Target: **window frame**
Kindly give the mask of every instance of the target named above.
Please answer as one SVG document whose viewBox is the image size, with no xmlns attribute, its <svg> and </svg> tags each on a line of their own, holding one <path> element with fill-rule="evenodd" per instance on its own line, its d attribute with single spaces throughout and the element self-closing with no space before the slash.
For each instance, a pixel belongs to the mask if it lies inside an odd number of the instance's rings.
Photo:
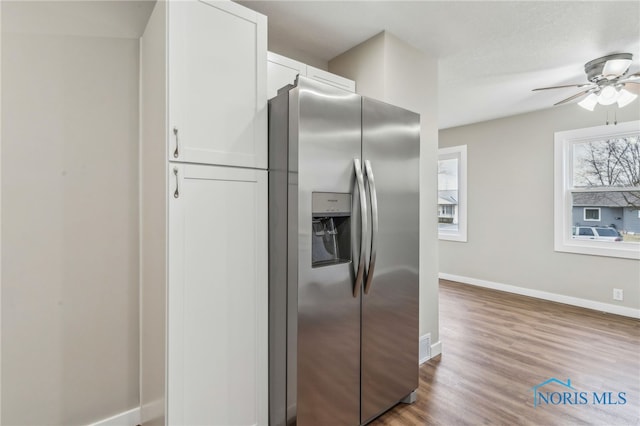
<svg viewBox="0 0 640 426">
<path fill-rule="evenodd" d="M 601 208 L 593 207 L 584 207 L 583 210 L 583 221 L 597 222 L 601 222 Z M 597 211 L 597 219 L 588 219 L 587 216 L 587 210 L 590 210 Z"/>
<path fill-rule="evenodd" d="M 454 147 L 440 148 L 438 151 L 438 157 L 437 161 L 452 159 L 458 159 L 458 231 L 443 231 L 438 228 L 438 236 L 439 240 L 453 241 L 458 242 L 467 242 L 467 145 L 452 146 Z"/>
<path fill-rule="evenodd" d="M 572 239 L 572 192 L 601 192 L 609 190 L 604 188 L 572 188 L 573 174 L 573 145 L 593 141 L 640 134 L 640 119 L 611 126 L 606 125 L 565 131 L 556 132 L 554 136 L 554 251 L 562 252 L 632 259 L 640 259 L 640 245 L 634 243 L 594 241 L 576 239 Z M 640 187 L 624 187 L 623 190 L 638 191 Z"/>
</svg>

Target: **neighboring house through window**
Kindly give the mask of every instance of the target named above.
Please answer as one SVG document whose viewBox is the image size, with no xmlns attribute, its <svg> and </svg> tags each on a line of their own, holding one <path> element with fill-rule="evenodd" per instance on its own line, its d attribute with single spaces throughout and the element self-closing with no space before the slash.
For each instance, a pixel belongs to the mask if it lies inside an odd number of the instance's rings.
<svg viewBox="0 0 640 426">
<path fill-rule="evenodd" d="M 555 135 L 555 251 L 640 259 L 640 120 L 611 126 L 603 126 L 559 132 Z M 594 237 L 589 239 L 579 239 L 589 233 Z M 574 234 L 577 226 L 579 233 Z"/>
<path fill-rule="evenodd" d="M 439 239 L 467 242 L 467 222 L 466 191 L 467 181 L 466 177 L 467 159 L 467 145 L 439 149 L 438 166 L 438 223 Z"/>
</svg>

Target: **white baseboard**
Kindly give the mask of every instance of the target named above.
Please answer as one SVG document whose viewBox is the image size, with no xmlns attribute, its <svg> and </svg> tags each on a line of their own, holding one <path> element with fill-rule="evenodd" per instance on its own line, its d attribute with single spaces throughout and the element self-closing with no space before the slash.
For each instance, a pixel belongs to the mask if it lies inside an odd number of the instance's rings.
<svg viewBox="0 0 640 426">
<path fill-rule="evenodd" d="M 438 341 L 431 346 L 431 358 L 433 358 L 441 354 L 442 354 L 442 342 L 440 341 Z"/>
<path fill-rule="evenodd" d="M 140 414 L 140 418 L 141 424 L 153 421 L 154 424 L 164 424 L 165 410 L 165 398 L 154 400 L 145 404 L 141 405 Z"/>
<path fill-rule="evenodd" d="M 569 296 L 532 289 L 505 284 L 479 279 L 455 275 L 441 272 L 439 278 L 471 285 L 493 289 L 560 303 L 628 317 L 640 319 L 640 309 L 636 309 L 612 304 L 605 303 Z"/>
<path fill-rule="evenodd" d="M 88 426 L 135 426 L 140 424 L 140 408 L 138 407 L 127 411 L 113 416 L 91 424 Z"/>
</svg>

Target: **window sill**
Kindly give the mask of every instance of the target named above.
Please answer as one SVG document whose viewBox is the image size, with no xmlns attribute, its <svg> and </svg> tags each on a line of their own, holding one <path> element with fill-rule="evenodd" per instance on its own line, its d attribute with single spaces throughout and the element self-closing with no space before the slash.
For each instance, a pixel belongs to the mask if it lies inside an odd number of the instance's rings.
<svg viewBox="0 0 640 426">
<path fill-rule="evenodd" d="M 456 234 L 447 234 L 439 233 L 438 235 L 438 239 L 441 240 L 448 241 L 465 242 L 466 244 L 467 240 L 466 235 Z"/>
<path fill-rule="evenodd" d="M 556 243 L 554 248 L 556 252 L 562 252 L 587 255 L 621 258 L 629 259 L 640 260 L 640 245 L 635 243 L 625 242 L 604 242 L 577 240 L 567 240 Z"/>
</svg>

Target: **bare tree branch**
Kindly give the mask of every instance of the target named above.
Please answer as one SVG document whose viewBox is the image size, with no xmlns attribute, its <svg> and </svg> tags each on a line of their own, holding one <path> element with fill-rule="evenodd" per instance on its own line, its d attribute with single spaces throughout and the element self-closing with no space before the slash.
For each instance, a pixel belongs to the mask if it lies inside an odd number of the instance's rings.
<svg viewBox="0 0 640 426">
<path fill-rule="evenodd" d="M 638 135 L 601 141 L 591 142 L 584 144 L 587 153 L 583 153 L 576 165 L 576 175 L 583 180 L 587 187 L 633 187 L 640 186 L 640 144 Z"/>
</svg>

